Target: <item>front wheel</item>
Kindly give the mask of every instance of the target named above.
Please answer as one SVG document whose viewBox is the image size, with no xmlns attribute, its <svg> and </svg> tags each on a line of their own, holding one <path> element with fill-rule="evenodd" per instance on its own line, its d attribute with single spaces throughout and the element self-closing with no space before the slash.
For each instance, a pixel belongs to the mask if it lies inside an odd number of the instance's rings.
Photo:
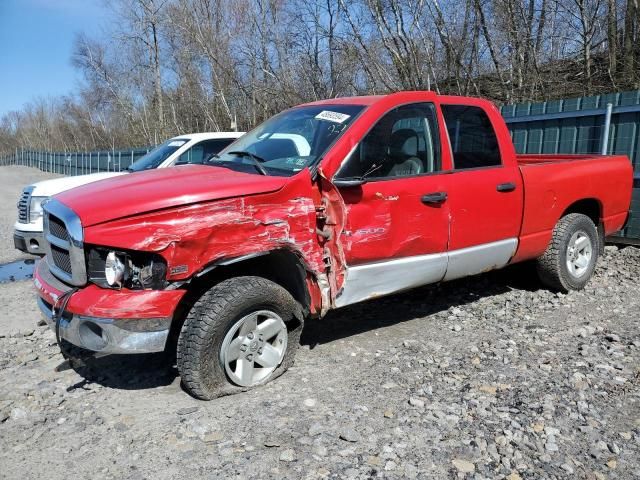
<svg viewBox="0 0 640 480">
<path fill-rule="evenodd" d="M 552 240 L 544 254 L 537 261 L 537 269 L 539 277 L 544 284 L 554 289 L 563 291 L 578 290 L 582 289 L 590 279 L 595 269 L 600 249 L 600 241 L 596 227 L 592 220 L 585 215 L 576 213 L 567 215 L 560 219 L 553 232 Z"/>
<path fill-rule="evenodd" d="M 283 373 L 292 364 L 302 328 L 301 307 L 284 288 L 264 278 L 247 276 L 228 279 L 208 290 L 192 307 L 181 329 L 177 347 L 177 364 L 184 387 L 195 397 L 207 400 L 264 384 Z"/>
</svg>

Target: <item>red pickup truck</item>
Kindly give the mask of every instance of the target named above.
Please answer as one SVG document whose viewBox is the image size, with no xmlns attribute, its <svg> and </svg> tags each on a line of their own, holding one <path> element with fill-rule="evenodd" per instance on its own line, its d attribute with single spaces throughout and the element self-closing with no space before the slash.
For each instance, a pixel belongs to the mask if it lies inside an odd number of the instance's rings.
<svg viewBox="0 0 640 480">
<path fill-rule="evenodd" d="M 488 101 L 423 92 L 403 92 L 390 95 L 331 99 L 298 106 L 274 116 L 225 149 L 206 165 L 143 172 L 94 183 L 59 194 L 44 206 L 47 256 L 37 266 L 34 279 L 40 308 L 62 340 L 89 350 L 113 353 L 155 352 L 175 347 L 182 383 L 194 397 L 209 399 L 269 382 L 291 365 L 304 321 L 339 307 L 423 285 L 481 273 L 526 260 L 536 260 L 541 281 L 551 288 L 565 291 L 583 288 L 593 273 L 605 236 L 622 228 L 628 216 L 632 186 L 632 168 L 626 156 L 516 155 L 505 124 L 496 108 Z"/>
</svg>

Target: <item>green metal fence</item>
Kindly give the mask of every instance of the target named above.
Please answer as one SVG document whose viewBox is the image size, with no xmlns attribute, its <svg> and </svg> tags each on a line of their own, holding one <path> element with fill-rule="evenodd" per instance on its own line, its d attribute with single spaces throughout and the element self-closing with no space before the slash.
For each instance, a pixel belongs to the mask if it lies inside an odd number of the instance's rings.
<svg viewBox="0 0 640 480">
<path fill-rule="evenodd" d="M 640 240 L 640 90 L 596 96 L 559 100 L 540 103 L 526 103 L 501 106 L 501 112 L 510 130 L 516 151 L 520 153 L 565 153 L 572 154 L 589 153 L 624 154 L 629 157 L 634 167 L 635 177 L 631 209 L 634 213 L 620 236 L 632 240 Z"/>
<path fill-rule="evenodd" d="M 136 149 L 103 151 L 81 152 L 47 152 L 18 149 L 8 155 L 0 156 L 0 165 L 20 165 L 33 167 L 44 171 L 73 176 L 99 172 L 115 172 L 123 170 L 150 151 L 150 147 Z"/>
</svg>

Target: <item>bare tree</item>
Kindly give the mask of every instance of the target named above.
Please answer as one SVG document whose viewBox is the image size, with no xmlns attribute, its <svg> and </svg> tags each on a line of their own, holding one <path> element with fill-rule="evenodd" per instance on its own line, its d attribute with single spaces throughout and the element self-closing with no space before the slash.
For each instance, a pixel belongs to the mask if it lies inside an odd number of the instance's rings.
<svg viewBox="0 0 640 480">
<path fill-rule="evenodd" d="M 432 89 L 442 93 L 481 95 L 502 102 L 558 98 L 640 87 L 640 0 L 330 0 L 106 0 L 119 20 L 105 27 L 105 36 L 99 40 L 80 33 L 74 43 L 72 61 L 83 81 L 71 94 L 51 99 L 35 99 L 19 111 L 0 116 L 0 151 L 24 148 L 60 150 L 127 147 L 157 143 L 167 136 L 194 131 L 248 129 L 280 110 L 305 101 L 356 94 L 377 94 L 403 89 Z"/>
</svg>

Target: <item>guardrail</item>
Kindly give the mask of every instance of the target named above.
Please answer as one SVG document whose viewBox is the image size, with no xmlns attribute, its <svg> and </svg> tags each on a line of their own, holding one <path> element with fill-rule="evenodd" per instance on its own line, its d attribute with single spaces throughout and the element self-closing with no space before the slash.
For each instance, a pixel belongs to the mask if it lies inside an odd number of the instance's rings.
<svg viewBox="0 0 640 480">
<path fill-rule="evenodd" d="M 124 170 L 134 162 L 149 152 L 152 147 L 135 149 L 104 151 L 80 152 L 48 152 L 19 149 L 8 155 L 0 156 L 0 165 L 19 165 L 32 167 L 49 172 L 72 176 L 100 172 L 115 172 Z"/>
</svg>

